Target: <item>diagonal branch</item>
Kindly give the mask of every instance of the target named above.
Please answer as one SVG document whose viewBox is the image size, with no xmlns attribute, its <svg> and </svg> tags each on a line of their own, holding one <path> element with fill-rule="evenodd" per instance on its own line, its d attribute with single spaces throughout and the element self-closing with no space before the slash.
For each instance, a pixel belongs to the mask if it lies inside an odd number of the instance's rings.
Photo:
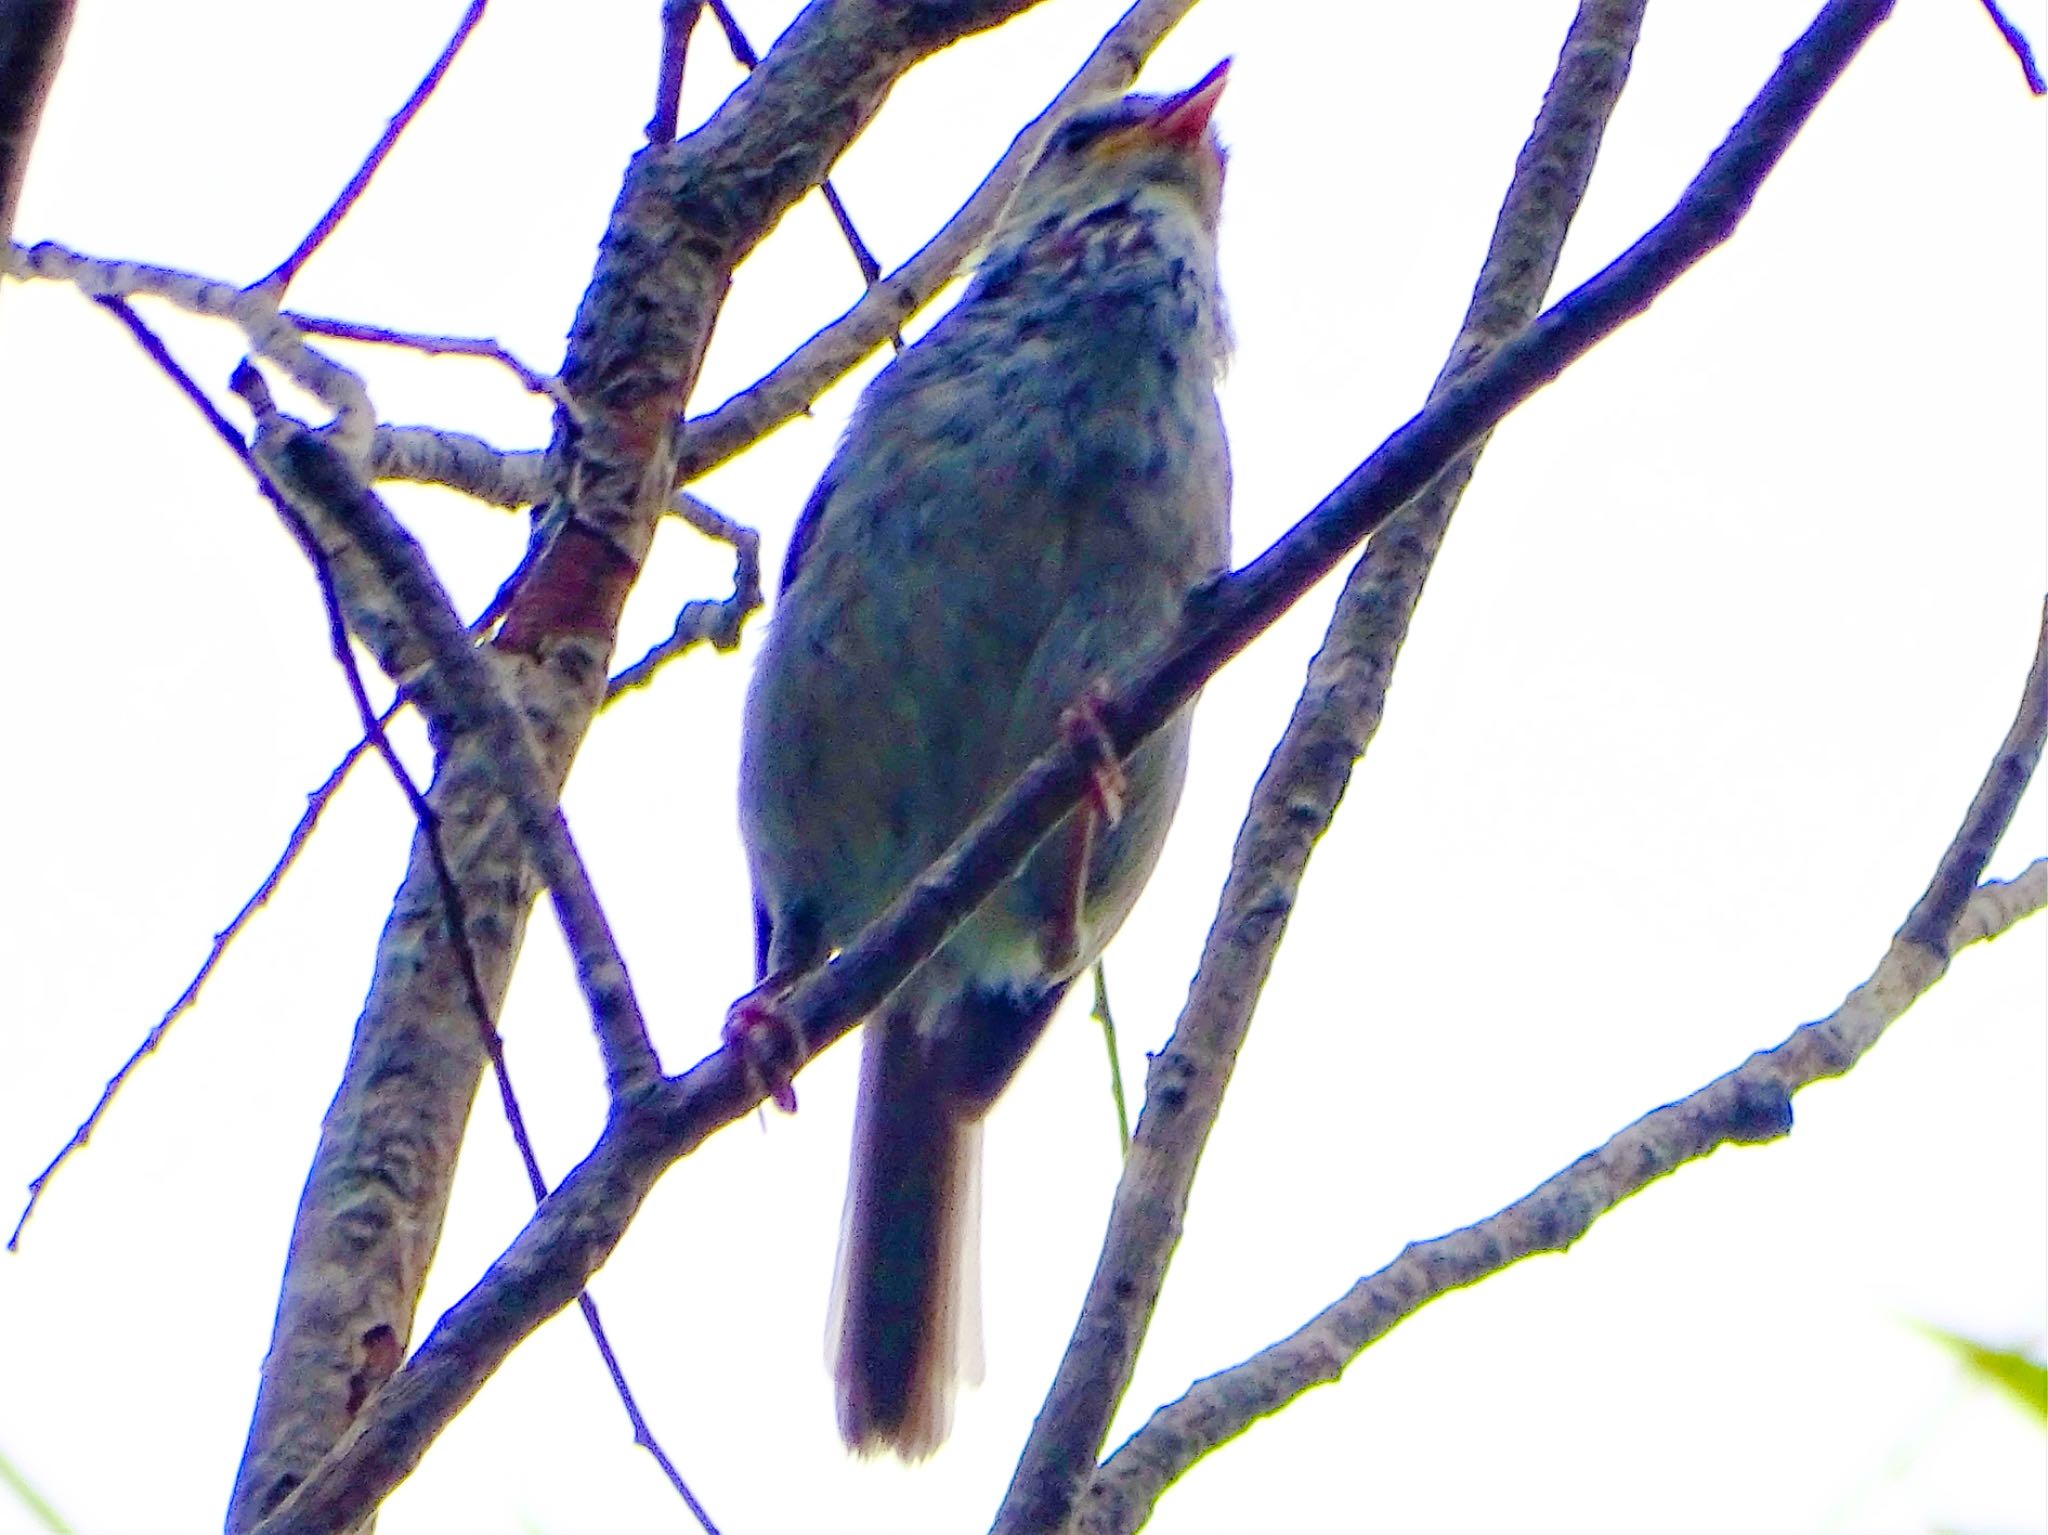
<svg viewBox="0 0 2048 1535">
<path fill-rule="evenodd" d="M 820 183 L 820 191 L 858 267 L 864 283 L 871 287 L 881 276 L 879 264 L 852 222 L 841 197 L 828 177 Z M 760 59 L 725 0 L 709 0 L 711 10 L 724 35 L 733 59 L 743 69 L 750 72 L 759 66 Z"/>
<path fill-rule="evenodd" d="M 1412 1243 L 1387 1267 L 1359 1281 L 1346 1295 L 1291 1335 L 1242 1363 L 1198 1382 L 1180 1399 L 1160 1409 L 1106 1463 L 1085 1491 L 1073 1528 L 1081 1535 L 1106 1535 L 1138 1529 L 1162 1493 L 1204 1455 L 1317 1385 L 1334 1382 L 1357 1355 L 1433 1299 L 1478 1282 L 1531 1255 L 1568 1250 L 1598 1218 L 1651 1183 L 1727 1144 L 1757 1144 L 1790 1133 L 1790 1095 L 1817 1080 L 1842 1075 L 1941 976 L 1947 965 L 1931 951 L 1901 937 L 1838 1009 L 1687 1097 L 1653 1111 L 1501 1211 L 1444 1237 Z M 1956 949 L 1996 936 L 2048 904 L 2048 860 L 2037 860 L 2015 880 L 1981 885 L 1965 906 L 1947 946 Z"/>
<path fill-rule="evenodd" d="M 249 444 L 123 298 L 97 299 L 128 328 L 135 340 L 203 416 L 215 434 L 255 479 L 259 491 L 272 503 L 312 565 L 327 616 L 330 647 L 347 684 L 365 732 L 361 745 L 332 773 L 298 827 L 284 858 L 224 935 L 183 998 L 113 1082 L 71 1144 L 79 1146 L 135 1061 L 161 1038 L 169 1023 L 195 994 L 237 928 L 275 886 L 311 831 L 320 810 L 360 752 L 373 744 L 412 809 L 436 874 L 446 931 L 456 951 L 475 1026 L 491 1063 L 512 1135 L 537 1204 L 547 1190 L 504 1059 L 501 1042 L 468 939 L 468 927 L 438 821 L 393 748 L 383 728 L 399 706 L 378 713 L 371 703 L 350 644 L 346 609 L 333 564 L 313 530 L 278 484 L 262 470 Z M 633 1427 L 635 1442 L 646 1448 L 709 1535 L 717 1535 L 716 1528 L 651 1431 L 617 1360 L 593 1298 L 586 1292 L 577 1298 L 588 1328 Z M 400 1361 L 397 1335 L 381 1327 L 365 1334 L 362 1364 L 351 1378 L 351 1396 L 359 1401 L 383 1382 Z M 242 388 L 263 414 L 271 408 L 268 397 L 252 369 Z M 33 1186 L 29 1208 L 46 1177 Z"/>
<path fill-rule="evenodd" d="M 1532 1254 L 1564 1251 L 1609 1210 L 1658 1179 L 1726 1144 L 1758 1144 L 1790 1134 L 1793 1094 L 1817 1081 L 1845 1075 L 1945 972 L 1956 949 L 1996 936 L 2048 903 L 2048 859 L 2038 859 L 2013 882 L 1976 883 L 1988 854 L 2007 830 L 2048 735 L 2048 605 L 2019 708 L 1962 823 L 1920 898 L 1870 977 L 1850 992 L 1840 1007 L 1679 1101 L 1656 1109 L 1492 1217 L 1438 1239 L 1413 1244 L 1288 1338 L 1198 1384 L 1155 1414 L 1094 1476 L 1077 1511 L 1075 1529 L 1093 1535 L 1135 1530 L 1163 1492 L 1199 1458 L 1316 1385 L 1334 1381 L 1358 1354 L 1434 1298 L 1485 1278 Z"/>
<path fill-rule="evenodd" d="M 1034 0 L 953 0 L 944 6 L 887 0 L 813 0 L 755 72 L 688 138 L 643 149 L 630 164 L 569 342 L 561 380 L 580 408 L 574 421 L 559 412 L 542 495 L 546 536 L 488 657 L 499 683 L 532 735 L 549 795 L 556 795 L 601 700 L 620 609 L 674 485 L 673 430 L 734 267 L 844 150 L 907 68 L 962 37 L 1005 21 Z M 438 914 L 432 867 L 418 840 L 377 952 L 369 994 L 298 1210 L 271 1343 L 227 1523 L 241 1532 L 272 1516 L 300 1488 L 291 1521 L 339 1529 L 361 1520 L 402 1471 L 337 1483 L 317 1469 L 366 1411 L 349 1390 L 365 1337 L 410 1340 L 425 1270 L 436 1247 L 468 1111 L 485 1064 Z M 501 1004 L 537 887 L 492 764 L 467 740 L 438 759 L 430 803 L 453 836 L 449 852 L 488 1001 Z M 487 479 L 502 473 L 504 459 L 477 457 Z"/>
<path fill-rule="evenodd" d="M 477 739 L 518 824 L 525 851 L 550 893 L 595 1023 L 610 1093 L 617 1098 L 640 1090 L 660 1070 L 624 962 L 562 812 L 549 789 L 526 729 L 447 597 L 418 545 L 329 444 L 277 412 L 253 367 L 243 364 L 232 384 L 257 415 L 256 457 L 310 527 L 322 551 L 338 547 L 352 557 L 335 569 L 353 629 L 427 718 L 440 754 L 467 738 Z M 432 818 L 424 823 L 433 847 Z"/>
<path fill-rule="evenodd" d="M 277 267 L 252 287 L 266 291 L 275 303 L 302 267 L 336 229 L 363 194 L 402 135 L 440 83 L 454 59 L 481 20 L 488 0 L 471 0 L 450 39 L 389 123 L 357 171 L 296 247 Z"/>
<path fill-rule="evenodd" d="M 1487 439 L 1482 435 L 1377 532 L 1346 583 L 1293 715 L 1252 795 L 1194 985 L 1161 1062 L 1171 1074 L 1171 1112 L 1145 1112 L 1139 1123 L 1136 1153 L 1125 1160 L 1103 1247 L 1064 1359 L 1029 1437 L 997 1528 L 1055 1527 L 1093 1471 L 1116 1407 L 1127 1389 L 1178 1242 L 1193 1179 L 1313 850 L 1332 821 L 1353 772 L 1376 734 L 1399 651 L 1438 550 Z M 1432 400 L 1526 326 L 1541 305 L 1627 75 L 1646 0 L 1586 0 L 1567 34 L 1546 98 L 1516 165 L 1464 322 L 1432 391 Z"/>
<path fill-rule="evenodd" d="M 1172 647 L 1148 662 L 1102 709 L 1116 749 L 1126 753 L 1315 580 L 1512 408 L 1631 317 L 1732 232 L 1755 191 L 1888 7 L 1877 0 L 1835 0 L 1793 50 L 1669 216 L 1624 255 L 1433 401 L 1258 561 L 1221 581 L 1194 605 Z M 570 1302 L 613 1250 L 658 1176 L 717 1129 L 746 1115 L 764 1098 L 760 1078 L 732 1049 L 722 1049 L 642 1098 L 618 1104 L 597 1143 L 472 1289 L 443 1315 L 409 1360 L 351 1422 L 336 1450 L 308 1471 L 294 1498 L 260 1526 L 264 1534 L 345 1530 L 415 1466 L 439 1431 L 523 1339 Z M 1081 796 L 1087 769 L 1068 746 L 1048 750 L 930 869 L 832 963 L 802 978 L 779 1003 L 814 1052 L 848 1031 L 978 903 Z"/>
</svg>

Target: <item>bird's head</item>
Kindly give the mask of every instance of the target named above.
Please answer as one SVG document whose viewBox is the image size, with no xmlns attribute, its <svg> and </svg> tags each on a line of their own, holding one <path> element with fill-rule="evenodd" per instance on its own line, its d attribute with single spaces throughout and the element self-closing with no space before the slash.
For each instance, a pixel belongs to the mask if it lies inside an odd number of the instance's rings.
<svg viewBox="0 0 2048 1535">
<path fill-rule="evenodd" d="M 1068 224 L 1108 206 L 1176 198 L 1191 209 L 1208 235 L 1214 237 L 1220 209 L 1226 155 L 1209 121 L 1227 81 L 1229 61 L 1225 59 L 1188 90 L 1169 96 L 1137 94 L 1075 114 L 1054 131 L 1017 193 L 995 242 L 998 247 L 1052 225 Z"/>
</svg>

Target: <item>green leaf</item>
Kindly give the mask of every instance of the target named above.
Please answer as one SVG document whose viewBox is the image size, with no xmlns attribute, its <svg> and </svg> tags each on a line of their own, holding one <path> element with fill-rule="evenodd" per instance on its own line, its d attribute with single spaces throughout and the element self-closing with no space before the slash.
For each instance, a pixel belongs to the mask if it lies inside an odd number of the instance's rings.
<svg viewBox="0 0 2048 1535">
<path fill-rule="evenodd" d="M 44 1500 L 7 1458 L 4 1454 L 0 1454 L 0 1484 L 10 1489 L 41 1526 L 56 1535 L 73 1535 L 72 1529 L 48 1502 Z"/>
<path fill-rule="evenodd" d="M 1914 1322 L 1915 1328 L 1953 1353 L 1961 1360 L 1967 1373 L 1982 1382 L 1999 1388 L 2026 1409 L 2036 1420 L 2048 1427 L 2048 1364 L 2019 1348 L 1999 1348 L 1923 1322 Z"/>
</svg>

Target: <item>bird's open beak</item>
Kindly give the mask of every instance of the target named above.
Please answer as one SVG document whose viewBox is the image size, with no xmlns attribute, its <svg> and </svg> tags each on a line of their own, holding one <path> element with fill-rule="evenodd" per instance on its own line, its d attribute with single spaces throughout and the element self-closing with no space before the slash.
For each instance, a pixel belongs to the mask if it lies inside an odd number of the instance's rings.
<svg viewBox="0 0 2048 1535">
<path fill-rule="evenodd" d="M 1168 98 L 1145 120 L 1144 126 L 1159 138 L 1184 147 L 1191 147 L 1202 138 L 1226 83 L 1231 61 L 1225 58 L 1188 90 Z"/>
</svg>

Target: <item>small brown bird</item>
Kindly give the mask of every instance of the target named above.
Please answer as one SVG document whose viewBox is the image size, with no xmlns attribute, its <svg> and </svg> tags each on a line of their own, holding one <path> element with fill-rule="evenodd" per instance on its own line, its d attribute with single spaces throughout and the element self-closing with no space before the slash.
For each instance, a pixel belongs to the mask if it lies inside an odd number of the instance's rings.
<svg viewBox="0 0 2048 1535">
<path fill-rule="evenodd" d="M 1224 85 L 1227 63 L 1177 96 L 1134 95 L 1072 118 L 1050 136 L 961 302 L 869 385 L 838 453 L 800 516 L 745 714 L 740 806 L 754 889 L 760 974 L 795 975 L 855 936 L 1063 728 L 1085 727 L 1090 691 L 1176 626 L 1189 591 L 1228 563 L 1229 458 L 1214 390 L 1228 346 L 1215 249 L 1225 159 L 1209 121 Z M 1180 792 L 1190 730 L 1185 711 L 1135 753 L 866 1022 L 855 1140 L 831 1322 L 841 1433 L 854 1450 L 924 1457 L 949 1431 L 954 1379 L 979 1376 L 977 1275 L 979 1126 L 1077 975 L 1097 957 L 1132 907 L 1156 860 Z"/>
</svg>

